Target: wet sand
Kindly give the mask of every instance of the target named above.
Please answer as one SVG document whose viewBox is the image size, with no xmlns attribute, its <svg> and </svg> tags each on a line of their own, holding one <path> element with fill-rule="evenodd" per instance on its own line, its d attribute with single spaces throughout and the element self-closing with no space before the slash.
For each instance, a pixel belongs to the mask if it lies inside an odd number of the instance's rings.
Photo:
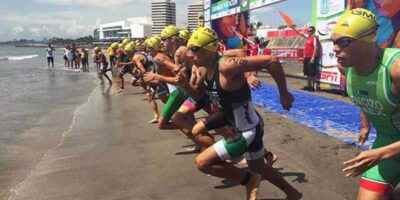
<svg viewBox="0 0 400 200">
<path fill-rule="evenodd" d="M 28 199 L 161 199 L 244 199 L 244 187 L 225 185 L 222 180 L 204 175 L 197 171 L 193 162 L 195 154 L 177 155 L 183 145 L 191 143 L 176 131 L 160 131 L 154 126 L 146 123 L 152 116 L 138 89 L 129 89 L 120 95 L 111 95 L 107 88 L 98 87 L 92 94 L 88 102 L 77 111 L 70 131 L 66 132 L 56 147 L 50 149 L 32 169 L 27 177 L 17 185 L 13 186 L 11 200 Z M 354 155 L 357 151 L 351 147 L 343 144 L 335 139 L 320 135 L 307 128 L 270 113 L 264 113 L 266 134 L 265 139 L 266 146 L 277 154 L 280 158 L 275 167 L 297 188 L 304 193 L 304 199 L 330 199 L 334 200 L 345 199 L 352 199 L 356 191 L 356 179 L 346 179 L 340 172 L 342 161 Z M 270 199 L 283 198 L 283 194 L 266 182 L 262 182 L 260 198 Z"/>
<path fill-rule="evenodd" d="M 194 166 L 194 154 L 179 154 L 183 146 L 191 143 L 177 131 L 161 131 L 146 122 L 153 117 L 147 104 L 143 99 L 141 90 L 129 87 L 124 93 L 116 95 L 111 88 L 98 86 L 93 92 L 88 101 L 77 109 L 69 130 L 63 134 L 62 138 L 49 138 L 49 143 L 56 144 L 41 157 L 31 169 L 26 177 L 21 177 L 17 184 L 13 184 L 10 199 L 14 200 L 31 199 L 68 200 L 73 199 L 92 200 L 111 199 L 116 200 L 133 199 L 137 200 L 178 199 L 202 200 L 207 199 L 245 199 L 244 187 L 228 184 L 229 182 L 202 174 Z M 358 179 L 345 178 L 341 172 L 343 161 L 357 154 L 358 150 L 335 139 L 315 132 L 311 129 L 288 120 L 278 115 L 261 111 L 265 122 L 265 133 L 264 141 L 267 148 L 279 156 L 278 162 L 274 165 L 286 179 L 302 192 L 305 200 L 342 200 L 355 198 Z M 260 189 L 259 199 L 283 199 L 285 195 L 264 180 Z M 291 87 L 295 88 L 301 83 L 296 80 L 288 80 Z M 260 74 L 269 80 L 268 76 Z"/>
</svg>

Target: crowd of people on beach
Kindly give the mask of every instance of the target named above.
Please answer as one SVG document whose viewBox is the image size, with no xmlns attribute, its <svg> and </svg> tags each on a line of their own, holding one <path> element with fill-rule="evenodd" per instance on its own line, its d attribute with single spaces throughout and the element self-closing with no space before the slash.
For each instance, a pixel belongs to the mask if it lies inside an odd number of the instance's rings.
<svg viewBox="0 0 400 200">
<path fill-rule="evenodd" d="M 94 50 L 94 60 L 101 79 L 105 77 L 112 85 L 112 78 L 106 74 L 110 71 L 117 71 L 119 92 L 124 91 L 126 73 L 132 77 L 130 85 L 142 88 L 154 117 L 148 123 L 155 124 L 160 130 L 177 129 L 195 144 L 191 151 L 198 153 L 195 159 L 195 166 L 204 174 L 235 181 L 246 187 L 246 199 L 256 200 L 260 181 L 265 179 L 283 191 L 289 200 L 302 199 L 302 194 L 282 177 L 273 166 L 278 157 L 263 146 L 264 124 L 262 118 L 251 101 L 251 89 L 260 86 L 256 73 L 260 70 L 266 69 L 275 81 L 280 95 L 279 101 L 284 109 L 290 110 L 295 99 L 287 88 L 285 75 L 281 63 L 276 57 L 267 55 L 249 55 L 248 49 L 241 47 L 225 51 L 215 31 L 206 27 L 199 27 L 192 33 L 172 25 L 164 28 L 160 35 L 150 37 L 145 40 L 135 40 L 125 39 L 118 43 L 113 43 L 104 51 L 97 46 Z M 332 39 L 340 70 L 347 79 L 347 91 L 354 103 L 362 109 L 361 116 L 360 140 L 366 140 L 372 125 L 377 129 L 378 136 L 372 148 L 345 162 L 343 171 L 345 176 L 361 176 L 357 200 L 382 200 L 391 199 L 392 191 L 400 181 L 400 126 L 398 121 L 400 100 L 400 49 L 381 49 L 375 42 L 377 27 L 376 17 L 370 11 L 359 8 L 347 11 L 339 19 L 333 30 Z M 73 67 L 79 65 L 81 59 L 74 47 L 66 49 L 66 66 Z M 206 118 L 198 120 L 193 116 L 201 110 L 209 114 Z M 245 170 L 236 166 L 239 162 L 248 166 Z M 315 33 L 315 28 L 310 27 L 309 34 Z M 163 104 L 161 110 L 158 104 Z"/>
<path fill-rule="evenodd" d="M 76 70 L 85 72 L 89 72 L 89 49 L 83 48 L 77 48 L 75 44 L 71 44 L 73 45 L 66 45 L 64 49 L 63 60 L 64 58 L 64 68 L 67 69 Z"/>
</svg>

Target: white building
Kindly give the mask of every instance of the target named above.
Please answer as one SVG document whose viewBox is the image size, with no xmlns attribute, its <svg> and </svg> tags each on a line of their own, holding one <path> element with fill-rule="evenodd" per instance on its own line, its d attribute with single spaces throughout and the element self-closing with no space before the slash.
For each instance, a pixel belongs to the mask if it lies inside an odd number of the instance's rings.
<svg viewBox="0 0 400 200">
<path fill-rule="evenodd" d="M 96 29 L 94 34 L 95 39 L 100 41 L 105 40 L 119 40 L 125 38 L 143 38 L 151 35 L 151 28 L 152 26 L 150 18 L 140 17 L 135 18 L 127 18 L 129 19 L 119 21 L 102 24 Z"/>
<path fill-rule="evenodd" d="M 152 34 L 155 35 L 160 34 L 163 28 L 169 25 L 176 25 L 176 5 L 174 1 L 170 0 L 152 0 L 151 3 L 151 7 L 152 23 L 153 25 L 152 30 Z"/>
<path fill-rule="evenodd" d="M 199 23 L 200 22 L 204 22 L 204 16 L 203 11 L 204 13 L 204 7 L 203 2 L 204 1 L 200 0 L 195 3 L 189 5 L 188 8 L 188 22 L 187 22 L 189 31 L 192 31 L 198 27 Z"/>
</svg>

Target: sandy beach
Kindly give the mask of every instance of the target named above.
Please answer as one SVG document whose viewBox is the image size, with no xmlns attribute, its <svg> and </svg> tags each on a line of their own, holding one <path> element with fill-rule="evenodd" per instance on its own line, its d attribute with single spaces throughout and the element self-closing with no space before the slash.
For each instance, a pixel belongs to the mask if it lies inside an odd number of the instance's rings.
<svg viewBox="0 0 400 200">
<path fill-rule="evenodd" d="M 179 154 L 183 146 L 191 143 L 177 131 L 162 131 L 146 123 L 152 116 L 140 90 L 130 87 L 122 94 L 116 95 L 108 86 L 98 86 L 91 94 L 87 102 L 77 108 L 69 128 L 61 137 L 49 138 L 51 145 L 41 145 L 43 154 L 34 161 L 30 170 L 26 171 L 11 186 L 8 194 L 3 195 L 4 199 L 24 199 L 101 199 L 244 199 L 244 188 L 220 179 L 201 174 L 194 166 L 194 154 Z M 276 114 L 261 111 L 265 121 L 265 143 L 267 148 L 280 156 L 275 166 L 290 182 L 304 194 L 304 199 L 330 199 L 334 200 L 354 198 L 357 188 L 357 179 L 345 178 L 341 172 L 342 162 L 356 154 L 358 150 L 333 138 L 319 134 L 308 128 L 290 121 Z M 264 182 L 261 186 L 260 198 L 277 200 L 285 196 L 268 183 Z M 300 80 L 289 79 L 289 83 L 293 89 L 302 84 Z M 267 75 L 261 74 L 265 81 L 270 81 Z"/>
<path fill-rule="evenodd" d="M 205 175 L 199 172 L 194 165 L 195 154 L 182 154 L 183 147 L 192 143 L 177 131 L 159 131 L 156 126 L 146 123 L 152 116 L 148 105 L 144 100 L 140 89 L 129 87 L 121 94 L 115 93 L 116 89 L 105 84 L 96 87 L 82 104 L 74 109 L 56 110 L 45 118 L 52 123 L 26 131 L 24 139 L 16 144 L 16 148 L 24 148 L 29 151 L 8 164 L 0 177 L 1 187 L 1 199 L 17 200 L 26 199 L 53 199 L 62 200 L 79 199 L 86 200 L 113 199 L 117 200 L 130 199 L 140 200 L 173 199 L 245 199 L 244 188 L 234 183 Z M 354 199 L 357 191 L 358 178 L 345 178 L 341 170 L 343 161 L 356 155 L 359 150 L 336 139 L 319 133 L 303 125 L 298 124 L 274 113 L 266 112 L 259 108 L 265 122 L 265 132 L 264 141 L 267 148 L 279 156 L 279 160 L 274 166 L 286 179 L 302 192 L 305 200 L 318 200 L 322 198 L 329 200 L 339 200 Z M 265 181 L 261 185 L 259 199 L 276 200 L 284 198 L 284 194 Z M 288 78 L 288 84 L 291 89 L 303 88 L 304 80 L 296 78 Z M 349 100 L 345 97 L 325 92 L 319 92 L 314 94 L 345 101 Z M 300 65 L 285 65 L 286 72 L 295 74 Z M 266 73 L 259 73 L 260 79 L 271 84 L 271 78 Z M 70 121 L 69 126 L 59 126 L 65 120 Z M 66 112 L 72 112 L 70 117 L 65 117 Z M 34 136 L 41 133 L 40 141 Z"/>
</svg>

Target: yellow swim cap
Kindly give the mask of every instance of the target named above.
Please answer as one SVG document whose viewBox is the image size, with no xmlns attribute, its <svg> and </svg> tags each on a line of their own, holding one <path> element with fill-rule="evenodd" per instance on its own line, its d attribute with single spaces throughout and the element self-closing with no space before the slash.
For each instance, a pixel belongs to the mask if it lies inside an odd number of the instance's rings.
<svg viewBox="0 0 400 200">
<path fill-rule="evenodd" d="M 131 41 L 127 38 L 125 38 L 124 40 L 123 38 L 122 44 L 124 44 L 124 45 L 130 42 Z"/>
<path fill-rule="evenodd" d="M 130 53 L 134 51 L 136 47 L 135 43 L 134 42 L 130 42 L 124 47 L 124 51 L 127 53 Z"/>
<path fill-rule="evenodd" d="M 161 31 L 160 37 L 161 35 L 161 39 L 167 39 L 174 36 L 178 36 L 179 32 L 179 30 L 176 26 L 172 25 L 170 25 L 166 27 Z"/>
<path fill-rule="evenodd" d="M 110 47 L 115 50 L 116 49 L 118 48 L 118 44 L 119 43 L 115 42 L 111 44 Z"/>
<path fill-rule="evenodd" d="M 373 42 L 374 40 L 375 34 L 373 34 L 377 29 L 377 24 L 375 15 L 371 11 L 361 8 L 354 9 L 345 11 L 345 13 L 341 15 L 336 24 L 332 32 L 333 33 L 342 36 L 358 39 L 369 42 Z"/>
<path fill-rule="evenodd" d="M 194 47 L 192 46 L 200 47 L 213 52 L 217 51 L 218 43 L 218 37 L 216 33 L 212 29 L 205 27 L 200 27 L 194 31 L 191 36 L 189 40 L 188 39 L 187 47 Z"/>
<path fill-rule="evenodd" d="M 118 48 L 124 48 L 125 45 L 123 43 L 119 43 L 118 46 Z"/>
<path fill-rule="evenodd" d="M 154 36 L 146 40 L 145 44 L 147 48 L 150 48 L 155 50 L 159 50 L 161 46 L 161 39 L 158 37 L 156 36 Z"/>
<path fill-rule="evenodd" d="M 114 56 L 115 54 L 115 53 L 114 49 L 110 46 L 107 50 L 107 54 L 110 56 Z"/>
<path fill-rule="evenodd" d="M 179 38 L 186 40 L 186 41 L 189 40 L 190 36 L 190 32 L 187 30 L 182 30 L 180 31 L 179 32 Z"/>
</svg>

